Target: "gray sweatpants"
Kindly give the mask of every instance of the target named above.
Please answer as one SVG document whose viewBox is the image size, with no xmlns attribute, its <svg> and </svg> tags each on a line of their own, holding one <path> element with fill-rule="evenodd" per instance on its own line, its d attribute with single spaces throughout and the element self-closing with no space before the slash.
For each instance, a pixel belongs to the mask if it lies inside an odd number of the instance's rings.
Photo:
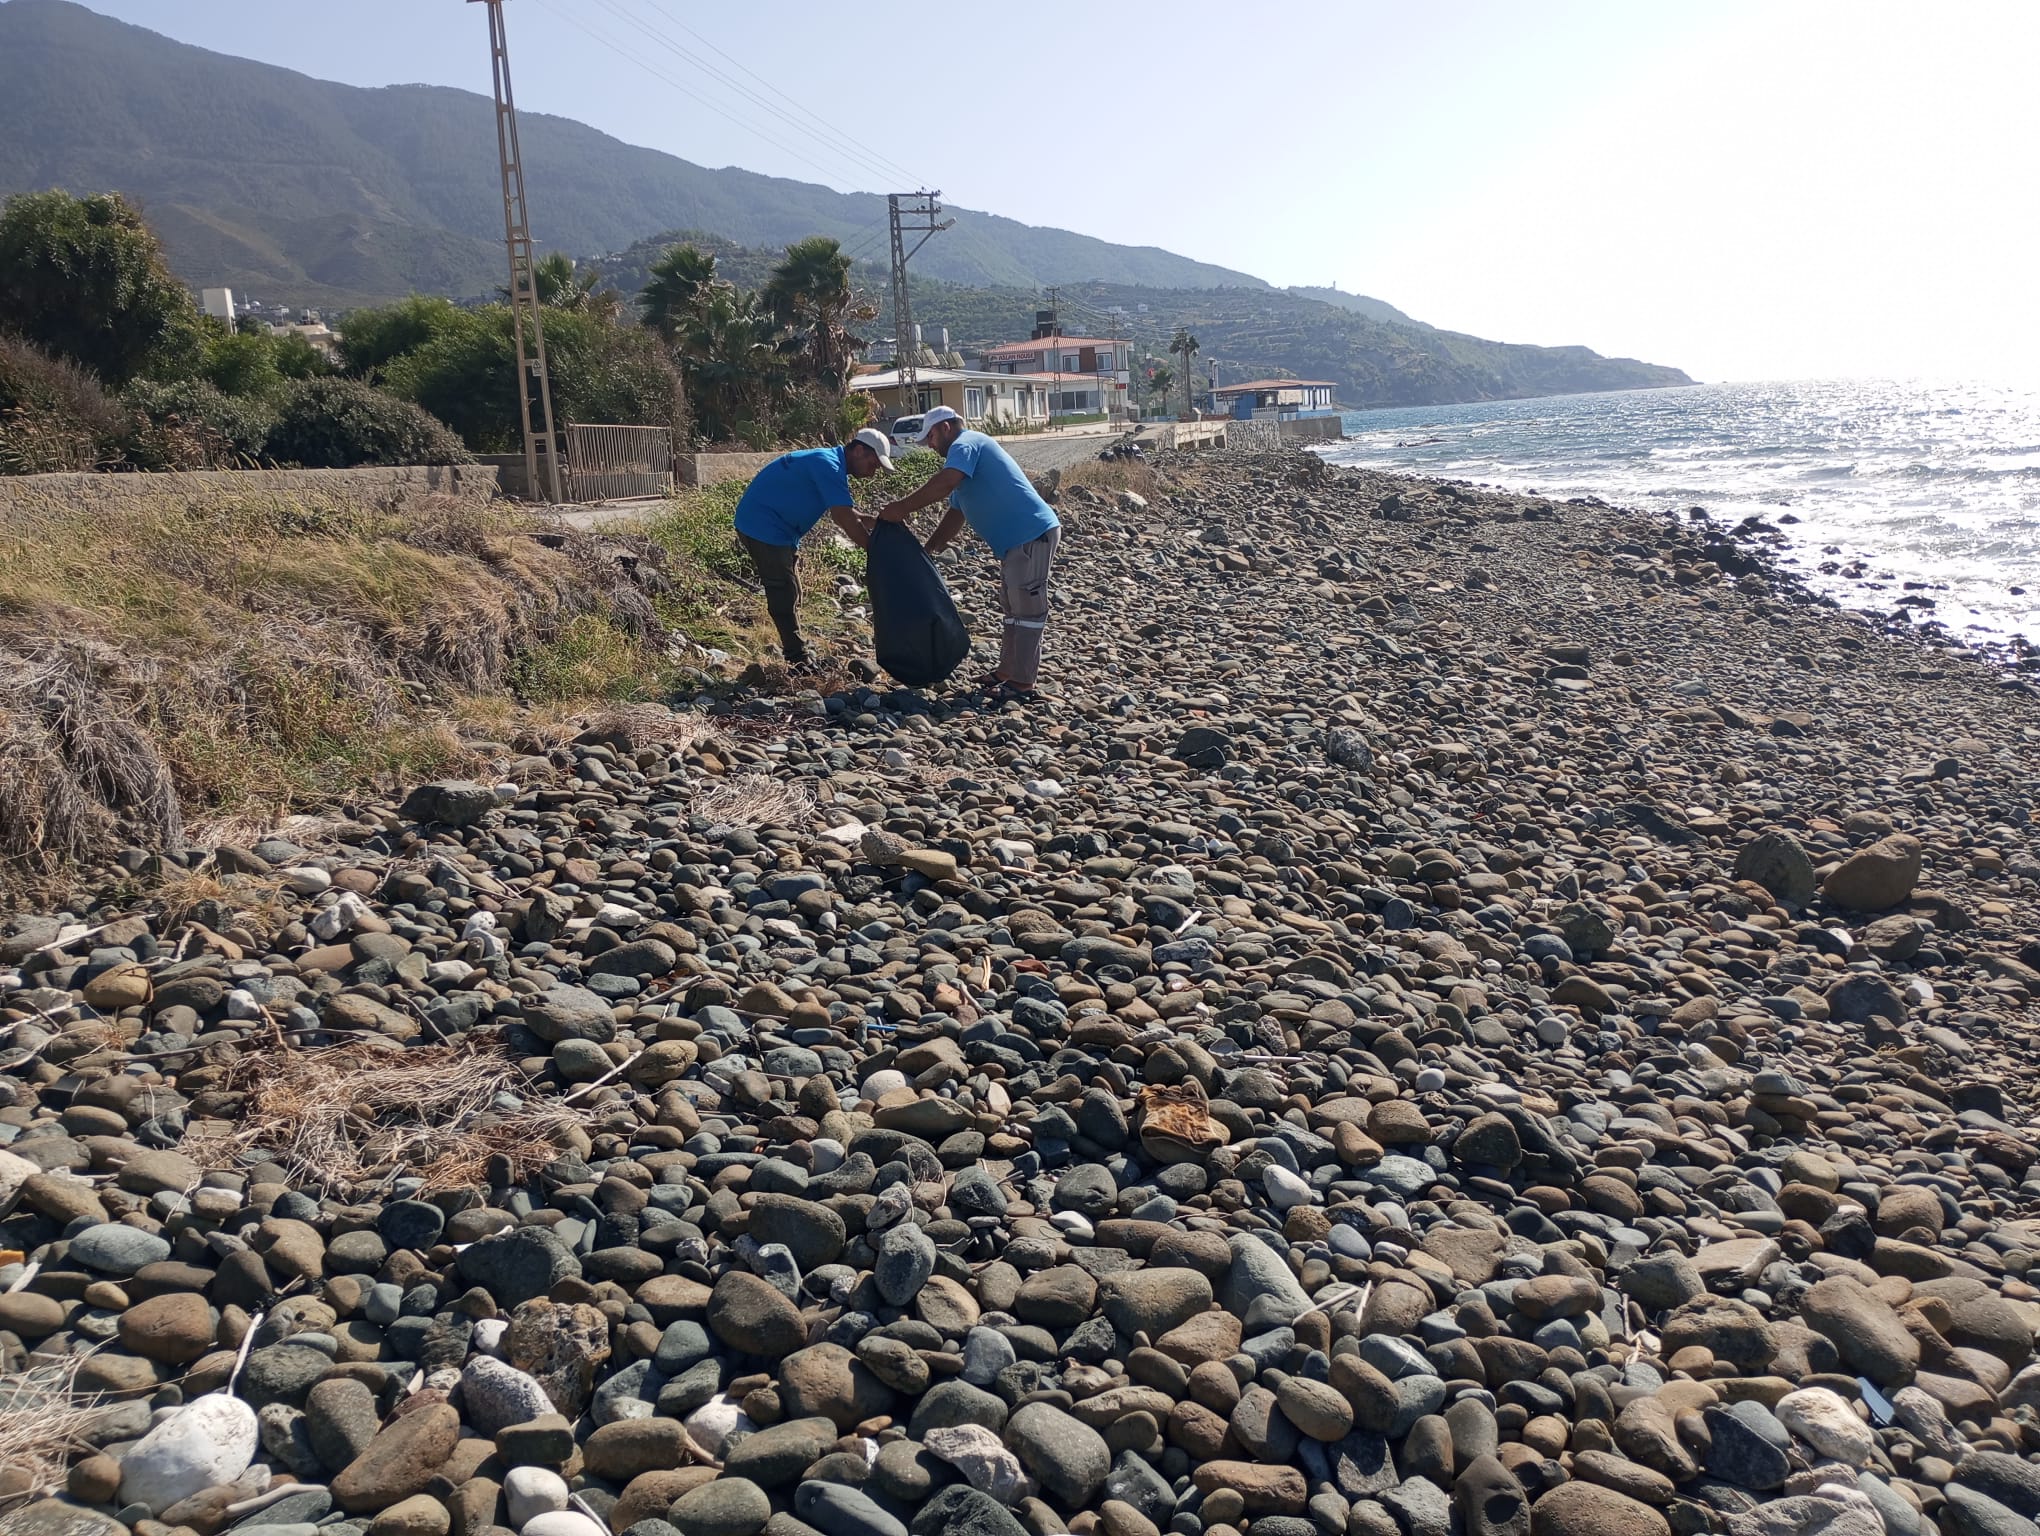
<svg viewBox="0 0 2040 1536">
<path fill-rule="evenodd" d="M 1050 605 L 1049 582 L 1051 567 L 1059 546 L 1061 530 L 1057 528 L 1030 542 L 1010 550 L 1001 559 L 1003 623 L 999 675 L 1019 687 L 1031 689 L 1037 680 Z"/>
</svg>

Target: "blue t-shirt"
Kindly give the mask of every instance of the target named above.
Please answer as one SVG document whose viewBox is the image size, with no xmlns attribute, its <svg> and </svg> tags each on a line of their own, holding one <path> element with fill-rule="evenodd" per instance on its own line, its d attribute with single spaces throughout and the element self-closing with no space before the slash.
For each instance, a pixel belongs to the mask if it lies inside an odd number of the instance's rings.
<svg viewBox="0 0 2040 1536">
<path fill-rule="evenodd" d="M 985 433 L 966 430 L 957 437 L 946 455 L 945 467 L 960 470 L 966 477 L 950 496 L 950 504 L 962 512 L 970 526 L 1001 559 L 1013 549 L 1031 542 L 1060 526 L 1056 513 L 1037 493 L 1019 466 L 997 441 Z"/>
<path fill-rule="evenodd" d="M 740 499 L 734 515 L 735 528 L 739 533 L 771 546 L 791 548 L 832 508 L 853 505 L 843 446 L 789 452 L 777 458 L 758 472 Z"/>
</svg>

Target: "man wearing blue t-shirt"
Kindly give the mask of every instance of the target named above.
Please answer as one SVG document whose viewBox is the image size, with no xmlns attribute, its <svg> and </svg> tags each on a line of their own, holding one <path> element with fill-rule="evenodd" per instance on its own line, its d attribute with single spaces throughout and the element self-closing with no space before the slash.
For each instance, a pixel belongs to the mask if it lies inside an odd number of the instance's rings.
<svg viewBox="0 0 2040 1536">
<path fill-rule="evenodd" d="M 1000 701 L 1031 696 L 1037 679 L 1049 608 L 1049 573 L 1060 542 L 1060 521 L 1006 450 L 993 437 L 967 428 L 958 413 L 946 406 L 927 411 L 918 440 L 944 456 L 944 466 L 917 490 L 879 510 L 878 517 L 903 524 L 922 509 L 947 498 L 949 509 L 925 546 L 932 556 L 953 541 L 966 523 L 991 547 L 1001 566 L 1004 621 L 999 667 L 978 684 Z"/>
<path fill-rule="evenodd" d="M 776 458 L 755 476 L 739 501 L 734 517 L 736 532 L 764 589 L 768 611 L 778 631 L 787 664 L 802 667 L 809 658 L 798 625 L 798 605 L 802 595 L 798 571 L 798 543 L 827 514 L 859 549 L 869 547 L 869 523 L 855 512 L 849 479 L 865 479 L 892 469 L 889 439 L 875 428 L 863 428 L 846 445 L 791 452 Z"/>
</svg>

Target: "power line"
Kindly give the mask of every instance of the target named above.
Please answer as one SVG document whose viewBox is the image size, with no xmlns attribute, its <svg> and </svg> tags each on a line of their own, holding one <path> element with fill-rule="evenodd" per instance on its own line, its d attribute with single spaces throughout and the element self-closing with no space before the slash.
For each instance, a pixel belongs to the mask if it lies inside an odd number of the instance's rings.
<svg viewBox="0 0 2040 1536">
<path fill-rule="evenodd" d="M 757 74 L 676 16 L 668 16 L 673 24 L 797 111 L 845 141 L 862 149 L 877 162 L 888 168 L 889 173 L 903 180 L 925 185 L 925 180 L 816 114 Z M 659 0 L 647 0 L 654 9 L 666 14 Z"/>
<path fill-rule="evenodd" d="M 782 111 L 778 106 L 693 53 L 657 26 L 626 9 L 616 0 L 595 0 L 606 12 L 689 64 L 733 94 L 772 116 L 789 128 L 817 142 L 823 150 L 864 173 L 877 177 L 881 184 L 898 174 L 878 156 L 832 128 L 818 130 Z"/>
<path fill-rule="evenodd" d="M 668 73 L 589 25 L 567 10 L 548 4 L 548 0 L 538 0 L 539 4 L 567 23 L 730 124 L 751 133 L 809 167 L 825 178 L 839 178 L 842 172 L 824 167 L 805 154 L 725 109 L 722 105 L 703 96 Z"/>
</svg>

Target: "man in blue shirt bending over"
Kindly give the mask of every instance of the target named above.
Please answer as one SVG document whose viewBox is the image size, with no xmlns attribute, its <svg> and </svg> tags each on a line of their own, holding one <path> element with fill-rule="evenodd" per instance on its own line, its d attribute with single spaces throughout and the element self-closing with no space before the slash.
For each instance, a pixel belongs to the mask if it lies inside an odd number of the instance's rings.
<svg viewBox="0 0 2040 1536">
<path fill-rule="evenodd" d="M 1000 702 L 1031 697 L 1037 680 L 1049 608 L 1048 575 L 1060 542 L 1060 521 L 1009 454 L 993 437 L 967 428 L 958 413 L 946 406 L 927 411 L 918 440 L 944 456 L 944 467 L 913 493 L 880 509 L 878 517 L 903 524 L 922 509 L 946 498 L 950 507 L 925 547 L 932 556 L 953 541 L 967 522 L 1000 560 L 1005 616 L 999 666 L 978 684 Z"/>
<path fill-rule="evenodd" d="M 798 544 L 826 513 L 858 548 L 869 548 L 869 524 L 855 512 L 849 479 L 866 479 L 892 469 L 889 439 L 875 428 L 863 428 L 846 445 L 791 452 L 776 458 L 755 476 L 734 510 L 735 529 L 765 592 L 767 609 L 778 631 L 785 658 L 790 667 L 805 667 L 809 657 L 798 626 L 798 605 L 802 596 L 798 570 Z"/>
</svg>

